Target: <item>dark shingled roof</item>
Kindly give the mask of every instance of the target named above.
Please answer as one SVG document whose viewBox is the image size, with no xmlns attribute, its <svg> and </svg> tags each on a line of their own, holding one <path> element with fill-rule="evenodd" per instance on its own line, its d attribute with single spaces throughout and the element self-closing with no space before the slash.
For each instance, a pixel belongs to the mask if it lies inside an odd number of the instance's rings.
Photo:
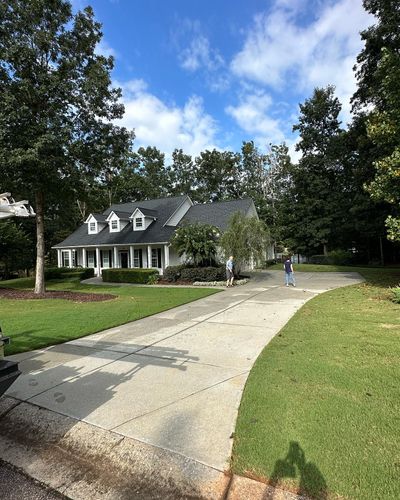
<svg viewBox="0 0 400 500">
<path fill-rule="evenodd" d="M 120 218 L 118 219 L 124 219 L 128 220 L 131 214 L 132 213 L 119 211 L 117 210 L 112 211 Z"/>
<path fill-rule="evenodd" d="M 118 214 L 132 214 L 138 207 L 145 216 L 157 217 L 145 231 L 133 231 L 131 222 L 120 232 L 110 232 L 108 224 L 97 234 L 88 234 L 87 225 L 83 224 L 73 233 L 60 243 L 54 246 L 58 248 L 80 246 L 146 244 L 168 242 L 174 233 L 175 227 L 163 225 L 182 204 L 188 196 L 181 196 L 113 205 L 102 214 L 103 220 L 113 211 Z M 219 202 L 195 205 L 191 207 L 183 218 L 180 224 L 197 222 L 214 225 L 222 230 L 226 229 L 232 214 L 238 211 L 246 215 L 254 206 L 252 199 L 245 199 L 226 202 Z M 93 214 L 96 218 L 98 214 Z"/>
<path fill-rule="evenodd" d="M 122 231 L 110 233 L 108 225 L 97 234 L 88 234 L 87 225 L 83 224 L 63 241 L 55 246 L 55 248 L 79 246 L 104 245 L 118 245 L 160 243 L 169 241 L 174 232 L 174 227 L 166 226 L 163 225 L 185 200 L 188 196 L 173 197 L 111 205 L 103 214 L 104 220 L 112 211 L 132 214 L 136 208 L 138 208 L 156 213 L 155 217 L 157 217 L 146 230 L 140 231 L 134 231 L 130 222 Z"/>
<path fill-rule="evenodd" d="M 251 207 L 254 206 L 252 199 L 248 198 L 248 199 L 228 201 L 226 202 L 218 202 L 203 204 L 199 204 L 192 206 L 180 222 L 180 225 L 190 223 L 194 223 L 198 222 L 204 224 L 208 224 L 213 225 L 224 231 L 228 227 L 229 220 L 233 213 L 238 212 L 238 211 L 244 214 L 247 214 Z"/>
<path fill-rule="evenodd" d="M 145 208 L 141 206 L 136 207 L 142 212 L 144 216 L 152 217 L 157 218 L 158 213 L 156 210 L 152 210 L 147 208 Z"/>
<path fill-rule="evenodd" d="M 90 214 L 96 219 L 97 222 L 105 222 L 106 218 L 107 217 L 102 214 L 98 214 L 92 213 L 94 214 Z"/>
</svg>

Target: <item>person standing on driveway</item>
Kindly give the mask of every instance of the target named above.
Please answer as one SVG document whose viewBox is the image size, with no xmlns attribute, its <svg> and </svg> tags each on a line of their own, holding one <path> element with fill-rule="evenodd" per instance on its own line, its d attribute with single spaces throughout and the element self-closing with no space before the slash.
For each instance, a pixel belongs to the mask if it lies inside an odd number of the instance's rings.
<svg viewBox="0 0 400 500">
<path fill-rule="evenodd" d="M 230 256 L 226 263 L 226 276 L 227 280 L 226 285 L 227 287 L 232 286 L 233 286 L 234 274 L 234 267 L 233 256 Z"/>
<path fill-rule="evenodd" d="M 284 263 L 285 277 L 286 286 L 288 287 L 290 283 L 291 284 L 295 287 L 294 271 L 292 262 L 290 256 L 288 256 Z"/>
</svg>

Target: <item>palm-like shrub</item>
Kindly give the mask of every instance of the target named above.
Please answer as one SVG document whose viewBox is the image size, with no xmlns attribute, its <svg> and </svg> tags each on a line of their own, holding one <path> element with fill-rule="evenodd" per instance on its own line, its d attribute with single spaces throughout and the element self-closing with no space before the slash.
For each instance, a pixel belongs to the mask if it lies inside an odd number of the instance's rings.
<svg viewBox="0 0 400 500">
<path fill-rule="evenodd" d="M 176 249 L 180 257 L 184 256 L 189 263 L 193 263 L 197 266 L 208 266 L 216 264 L 217 247 L 217 243 L 219 236 L 219 230 L 214 226 L 206 224 L 195 223 L 182 226 L 177 229 L 171 243 Z"/>
</svg>

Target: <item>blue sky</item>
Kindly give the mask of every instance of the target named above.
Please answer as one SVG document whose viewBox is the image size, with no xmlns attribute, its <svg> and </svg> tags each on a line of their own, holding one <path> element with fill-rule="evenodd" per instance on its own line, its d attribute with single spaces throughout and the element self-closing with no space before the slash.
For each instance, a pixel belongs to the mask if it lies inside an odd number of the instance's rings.
<svg viewBox="0 0 400 500">
<path fill-rule="evenodd" d="M 362 45 L 359 32 L 375 21 L 363 10 L 361 0 L 90 0 L 73 0 L 74 9 L 90 4 L 103 27 L 104 38 L 98 51 L 115 56 L 114 83 L 122 88 L 126 112 L 122 123 L 136 132 L 135 146 L 154 145 L 169 155 L 176 146 L 193 155 L 213 147 L 238 151 L 243 140 L 254 140 L 263 150 L 271 143 L 286 141 L 295 159 L 294 147 L 297 138 L 291 130 L 298 114 L 298 104 L 311 95 L 315 86 L 335 85 L 343 106 L 342 119 L 345 124 L 350 118 L 349 100 L 356 87 L 352 68 Z"/>
</svg>

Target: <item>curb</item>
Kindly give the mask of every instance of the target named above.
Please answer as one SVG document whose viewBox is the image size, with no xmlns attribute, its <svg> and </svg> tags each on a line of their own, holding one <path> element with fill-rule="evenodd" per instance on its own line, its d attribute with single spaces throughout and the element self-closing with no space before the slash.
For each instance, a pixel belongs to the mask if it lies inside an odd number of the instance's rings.
<svg viewBox="0 0 400 500">
<path fill-rule="evenodd" d="M 73 500 L 157 500 L 176 500 L 180 499 L 197 500 L 301 500 L 299 496 L 244 477 L 232 476 L 179 454 L 121 435 L 8 396 L 0 398 L 0 455 L 4 461 L 9 463 L 34 479 Z"/>
</svg>

